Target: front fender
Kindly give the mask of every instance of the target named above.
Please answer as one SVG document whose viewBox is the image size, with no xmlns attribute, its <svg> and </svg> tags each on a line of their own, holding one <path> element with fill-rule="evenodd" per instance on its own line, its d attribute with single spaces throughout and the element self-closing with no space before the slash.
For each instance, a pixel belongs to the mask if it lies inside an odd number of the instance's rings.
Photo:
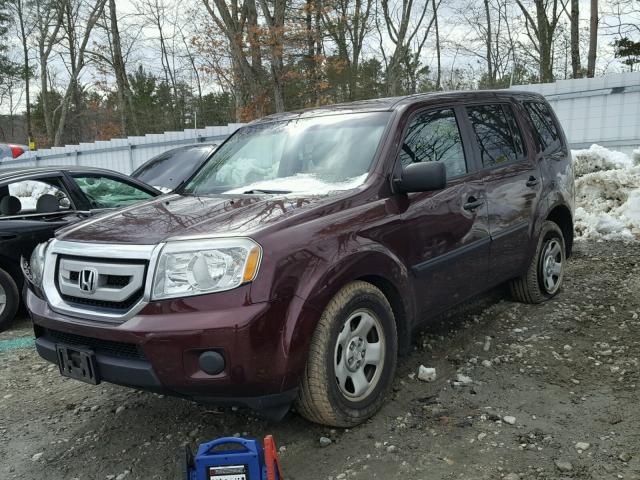
<svg viewBox="0 0 640 480">
<path fill-rule="evenodd" d="M 290 304 L 289 316 L 282 334 L 283 350 L 287 353 L 288 371 L 291 372 L 282 388 L 293 388 L 297 383 L 306 366 L 310 344 L 315 329 L 324 309 L 336 293 L 349 282 L 363 278 L 374 283 L 379 282 L 394 290 L 394 298 L 389 301 L 395 309 L 402 308 L 402 314 L 397 316 L 399 334 L 401 338 L 401 344 L 406 344 L 406 338 L 410 334 L 415 316 L 415 304 L 408 269 L 398 258 L 385 248 L 372 242 L 363 242 L 338 257 L 331 262 L 316 264 L 315 269 L 307 270 L 309 274 L 300 278 L 293 300 Z M 394 306 L 394 300 L 402 303 Z"/>
</svg>

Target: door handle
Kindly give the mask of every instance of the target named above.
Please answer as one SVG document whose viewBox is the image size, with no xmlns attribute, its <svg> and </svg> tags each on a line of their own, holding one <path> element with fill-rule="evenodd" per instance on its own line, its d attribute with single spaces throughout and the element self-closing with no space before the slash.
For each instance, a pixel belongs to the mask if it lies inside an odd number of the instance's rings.
<svg viewBox="0 0 640 480">
<path fill-rule="evenodd" d="M 532 176 L 531 175 L 526 183 L 526 186 L 530 187 L 534 187 L 538 185 L 540 183 L 538 179 L 536 177 Z"/>
<path fill-rule="evenodd" d="M 467 199 L 467 203 L 463 204 L 463 208 L 468 211 L 471 211 L 479 207 L 484 204 L 484 200 L 482 199 L 476 199 L 476 198 L 472 196 Z"/>
</svg>

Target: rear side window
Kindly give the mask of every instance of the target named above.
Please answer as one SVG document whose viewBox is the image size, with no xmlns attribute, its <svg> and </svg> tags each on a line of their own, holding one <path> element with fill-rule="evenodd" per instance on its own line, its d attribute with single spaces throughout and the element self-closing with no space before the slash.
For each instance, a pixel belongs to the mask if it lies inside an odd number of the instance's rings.
<svg viewBox="0 0 640 480">
<path fill-rule="evenodd" d="M 524 105 L 532 121 L 537 139 L 541 151 L 555 150 L 559 149 L 561 145 L 559 132 L 556 124 L 547 105 L 540 102 L 525 102 Z"/>
<path fill-rule="evenodd" d="M 454 111 L 450 109 L 433 110 L 418 114 L 409 125 L 401 150 L 400 159 L 403 167 L 416 162 L 438 161 L 444 163 L 448 178 L 459 176 L 467 173 L 467 169 L 461 137 Z"/>
<path fill-rule="evenodd" d="M 488 168 L 516 161 L 524 157 L 524 145 L 521 134 L 512 110 L 510 106 L 497 104 L 498 105 L 484 105 L 468 107 L 467 112 L 480 148 L 483 167 Z"/>
</svg>

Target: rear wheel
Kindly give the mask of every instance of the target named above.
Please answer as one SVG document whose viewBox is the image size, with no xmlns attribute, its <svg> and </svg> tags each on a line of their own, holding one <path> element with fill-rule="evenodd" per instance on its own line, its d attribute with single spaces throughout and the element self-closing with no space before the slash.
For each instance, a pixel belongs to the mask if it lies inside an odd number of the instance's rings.
<svg viewBox="0 0 640 480">
<path fill-rule="evenodd" d="M 346 427 L 360 424 L 377 412 L 384 402 L 392 383 L 397 361 L 397 334 L 393 312 L 384 294 L 374 286 L 365 282 L 357 281 L 351 283 L 338 292 L 325 309 L 312 339 L 309 358 L 296 404 L 298 412 L 310 421 L 331 426 Z"/>
<path fill-rule="evenodd" d="M 5 330 L 13 320 L 18 309 L 19 303 L 19 295 L 17 285 L 9 274 L 4 270 L 0 269 L 0 331 Z"/>
<path fill-rule="evenodd" d="M 523 276 L 511 282 L 510 286 L 512 295 L 516 300 L 526 303 L 540 303 L 553 297 L 558 293 L 562 285 L 566 261 L 566 249 L 562 231 L 556 223 L 546 220 L 541 231 L 536 251 L 527 271 Z"/>
</svg>

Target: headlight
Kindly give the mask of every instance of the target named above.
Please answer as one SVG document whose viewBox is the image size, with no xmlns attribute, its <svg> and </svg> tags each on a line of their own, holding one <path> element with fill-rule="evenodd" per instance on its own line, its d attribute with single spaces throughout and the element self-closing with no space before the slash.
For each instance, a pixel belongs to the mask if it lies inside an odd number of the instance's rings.
<svg viewBox="0 0 640 480">
<path fill-rule="evenodd" d="M 29 266 L 31 274 L 31 279 L 35 285 L 40 286 L 42 285 L 43 272 L 44 268 L 45 252 L 46 252 L 47 242 L 41 243 L 36 246 L 33 251 L 30 258 Z"/>
<path fill-rule="evenodd" d="M 257 273 L 262 254 L 261 246 L 249 238 L 221 238 L 217 239 L 191 240 L 168 242 L 161 251 L 154 277 L 152 296 L 153 300 L 176 297 L 182 297 L 229 290 L 254 279 Z"/>
</svg>

